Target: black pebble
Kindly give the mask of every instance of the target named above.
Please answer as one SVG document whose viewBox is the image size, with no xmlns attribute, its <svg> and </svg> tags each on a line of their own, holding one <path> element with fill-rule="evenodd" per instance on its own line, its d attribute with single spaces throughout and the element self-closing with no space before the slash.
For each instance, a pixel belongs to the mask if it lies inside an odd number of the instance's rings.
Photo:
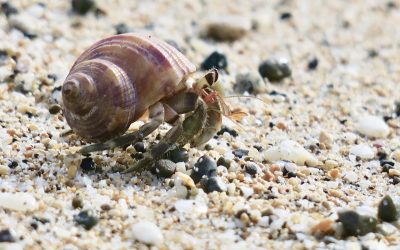
<svg viewBox="0 0 400 250">
<path fill-rule="evenodd" d="M 225 126 L 223 126 L 220 131 L 217 132 L 217 135 L 221 135 L 225 132 L 229 133 L 231 136 L 236 137 L 238 136 L 238 132 L 236 130 L 229 128 Z"/>
<path fill-rule="evenodd" d="M 199 159 L 194 166 L 191 175 L 191 177 L 195 183 L 197 183 L 205 176 L 209 177 L 216 176 L 217 165 L 215 161 L 210 157 L 205 155 L 199 158 Z"/>
<path fill-rule="evenodd" d="M 49 106 L 49 113 L 54 115 L 58 113 L 62 110 L 61 106 L 57 104 L 53 104 Z"/>
<path fill-rule="evenodd" d="M 121 34 L 128 33 L 132 30 L 124 23 L 120 23 L 114 26 L 114 27 L 116 31 L 116 34 Z"/>
<path fill-rule="evenodd" d="M 145 146 L 143 142 L 138 142 L 136 143 L 135 143 L 134 147 L 137 152 L 141 152 L 142 153 L 146 152 Z"/>
<path fill-rule="evenodd" d="M 225 55 L 216 51 L 215 51 L 208 56 L 201 65 L 201 69 L 204 70 L 209 70 L 214 68 L 217 69 L 226 70 L 228 63 L 227 64 L 227 59 Z"/>
<path fill-rule="evenodd" d="M 368 57 L 370 58 L 374 58 L 378 56 L 379 56 L 378 50 L 377 52 L 375 49 L 370 49 L 372 50 L 368 50 Z"/>
<path fill-rule="evenodd" d="M 282 14 L 281 12 L 280 19 L 283 20 L 287 20 L 292 18 L 292 14 L 289 12 L 283 12 Z"/>
<path fill-rule="evenodd" d="M 249 151 L 250 150 L 241 149 L 237 149 L 232 151 L 233 155 L 234 155 L 239 158 L 241 158 L 248 155 Z"/>
<path fill-rule="evenodd" d="M 9 15 L 17 14 L 18 12 L 17 8 L 12 5 L 12 4 L 7 1 L 6 2 L 2 2 L 1 5 L 1 12 L 7 17 L 11 16 Z"/>
<path fill-rule="evenodd" d="M 281 62 L 277 60 L 269 59 L 260 63 L 258 70 L 261 76 L 268 79 L 269 81 L 273 82 L 277 82 L 282 80 L 283 79 L 291 76 L 291 70 L 286 62 Z"/>
<path fill-rule="evenodd" d="M 2 229 L 4 230 L 0 230 L 0 242 L 15 242 L 15 240 L 12 234 L 11 233 L 8 229 Z"/>
<path fill-rule="evenodd" d="M 223 166 L 227 168 L 228 170 L 231 164 L 231 160 L 227 159 L 223 158 L 225 157 L 220 157 L 217 161 L 217 166 Z"/>
<path fill-rule="evenodd" d="M 82 170 L 82 171 L 86 173 L 87 172 L 95 170 L 95 164 L 92 158 L 91 157 L 87 157 L 83 159 L 80 165 L 80 167 Z"/>
<path fill-rule="evenodd" d="M 206 181 L 205 188 L 206 193 L 209 193 L 215 191 L 219 192 L 223 192 L 224 190 L 222 186 L 225 185 L 219 177 L 215 176 L 214 176 L 210 178 Z"/>
<path fill-rule="evenodd" d="M 245 169 L 246 173 L 250 174 L 253 177 L 257 175 L 258 171 L 258 169 L 255 163 L 248 162 L 245 167 Z"/>
<path fill-rule="evenodd" d="M 176 169 L 176 165 L 175 163 L 171 161 L 166 159 L 162 159 L 162 160 L 157 161 L 154 166 L 154 167 L 156 174 L 160 176 L 161 177 L 169 178 L 170 177 L 175 173 Z"/>
<path fill-rule="evenodd" d="M 400 102 L 396 102 L 395 105 L 395 115 L 398 117 L 400 117 Z"/>
<path fill-rule="evenodd" d="M 318 60 L 317 58 L 314 58 L 308 62 L 308 66 L 307 66 L 309 70 L 315 70 L 318 66 L 319 61 Z"/>
<path fill-rule="evenodd" d="M 81 15 L 85 15 L 87 13 L 95 7 L 95 2 L 92 0 L 72 0 L 72 8 L 74 12 Z"/>
<path fill-rule="evenodd" d="M 178 147 L 166 153 L 167 157 L 165 157 L 175 163 L 182 162 L 186 162 L 189 160 L 189 156 L 187 150 L 184 149 L 184 148 L 180 148 Z"/>
<path fill-rule="evenodd" d="M 10 169 L 13 169 L 17 167 L 18 166 L 18 162 L 17 161 L 13 161 L 9 163 L 8 166 Z"/>
<path fill-rule="evenodd" d="M 393 202 L 392 198 L 388 195 L 381 200 L 378 206 L 378 218 L 382 220 L 383 221 L 389 222 L 396 221 L 397 219 L 397 210 L 395 205 Z"/>
<path fill-rule="evenodd" d="M 377 221 L 375 218 L 368 216 L 362 216 L 357 213 L 358 212 L 352 211 L 346 211 L 338 214 L 339 218 L 338 219 L 340 223 L 341 221 L 343 228 L 343 237 L 354 236 L 362 236 L 368 233 L 376 231 Z"/>
<path fill-rule="evenodd" d="M 82 199 L 79 196 L 75 196 L 72 200 L 72 206 L 74 209 L 81 208 L 83 207 L 83 203 Z"/>
<path fill-rule="evenodd" d="M 74 219 L 76 223 L 83 226 L 86 230 L 90 230 L 93 227 L 98 223 L 98 218 L 93 215 L 89 210 L 86 210 L 82 211 L 78 214 L 74 216 Z"/>
</svg>

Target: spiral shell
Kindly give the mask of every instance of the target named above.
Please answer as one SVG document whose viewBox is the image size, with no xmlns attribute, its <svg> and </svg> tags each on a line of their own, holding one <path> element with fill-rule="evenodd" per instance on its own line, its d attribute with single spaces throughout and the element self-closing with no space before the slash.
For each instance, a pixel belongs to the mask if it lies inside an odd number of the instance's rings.
<svg viewBox="0 0 400 250">
<path fill-rule="evenodd" d="M 139 34 L 123 34 L 106 38 L 97 42 L 84 52 L 77 60 L 71 69 L 63 85 L 62 92 L 65 118 L 75 133 L 90 140 L 103 141 L 124 133 L 132 122 L 136 121 L 149 107 L 165 97 L 170 96 L 186 88 L 185 82 L 188 76 L 196 70 L 195 66 L 183 55 L 167 43 L 149 35 Z"/>
</svg>

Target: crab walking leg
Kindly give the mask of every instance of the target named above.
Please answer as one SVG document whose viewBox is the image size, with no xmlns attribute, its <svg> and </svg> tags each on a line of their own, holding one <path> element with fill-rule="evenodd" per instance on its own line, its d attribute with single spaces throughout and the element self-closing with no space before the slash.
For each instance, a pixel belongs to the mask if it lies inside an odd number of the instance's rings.
<svg viewBox="0 0 400 250">
<path fill-rule="evenodd" d="M 205 143 L 211 139 L 221 128 L 222 122 L 222 116 L 218 102 L 213 102 L 215 103 L 209 104 L 207 106 L 207 118 L 204 126 L 200 132 L 200 133 L 195 136 L 191 141 L 191 146 L 193 147 L 197 147 Z"/>
<path fill-rule="evenodd" d="M 80 151 L 81 154 L 88 154 L 91 152 L 106 150 L 111 149 L 117 147 L 121 147 L 128 144 L 132 144 L 142 139 L 150 134 L 159 127 L 160 124 L 164 121 L 164 117 L 165 113 L 163 104 L 159 102 L 149 107 L 149 113 L 150 121 L 140 127 L 138 131 L 133 132 L 109 140 L 102 143 L 97 143 L 81 148 Z"/>
<path fill-rule="evenodd" d="M 169 130 L 163 139 L 161 139 L 159 143 L 153 146 L 149 151 L 144 154 L 144 158 L 136 163 L 123 172 L 125 173 L 142 171 L 150 168 L 153 163 L 157 160 L 161 158 L 164 154 L 175 147 L 177 142 L 181 146 L 186 144 L 194 137 L 200 132 L 207 118 L 207 107 L 204 101 L 199 98 L 196 103 L 196 107 L 193 113 L 186 117 L 184 121 L 181 124 L 178 120 L 174 127 Z"/>
</svg>

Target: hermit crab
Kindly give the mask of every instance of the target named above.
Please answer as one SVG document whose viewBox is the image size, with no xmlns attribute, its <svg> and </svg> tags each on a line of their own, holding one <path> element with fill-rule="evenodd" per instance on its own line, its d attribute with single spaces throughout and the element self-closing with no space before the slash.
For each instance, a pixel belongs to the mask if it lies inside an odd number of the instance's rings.
<svg viewBox="0 0 400 250">
<path fill-rule="evenodd" d="M 130 33 L 112 36 L 99 41 L 86 50 L 77 60 L 72 67 L 62 87 L 63 111 L 67 122 L 74 132 L 86 139 L 97 143 L 81 148 L 80 152 L 85 155 L 95 151 L 100 151 L 132 144 L 143 139 L 154 131 L 165 121 L 173 126 L 163 138 L 146 153 L 144 158 L 129 168 L 126 172 L 140 170 L 147 167 L 153 161 L 175 147 L 184 145 L 189 143 L 193 146 L 198 146 L 207 142 L 221 127 L 223 115 L 231 116 L 232 112 L 218 93 L 210 87 L 218 78 L 218 70 L 211 70 L 198 80 L 192 82 L 188 80 L 196 70 L 195 66 L 179 51 L 167 43 L 151 35 Z M 139 119 L 147 110 L 149 114 L 149 121 L 140 127 L 138 131 L 124 134 L 132 123 Z"/>
</svg>

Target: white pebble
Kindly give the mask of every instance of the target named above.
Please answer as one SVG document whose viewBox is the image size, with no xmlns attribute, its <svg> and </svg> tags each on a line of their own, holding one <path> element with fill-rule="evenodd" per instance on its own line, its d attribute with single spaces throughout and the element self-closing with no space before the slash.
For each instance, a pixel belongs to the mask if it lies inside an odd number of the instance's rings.
<svg viewBox="0 0 400 250">
<path fill-rule="evenodd" d="M 183 199 L 175 202 L 175 208 L 178 212 L 183 213 L 194 214 L 192 213 L 199 214 L 204 214 L 206 213 L 208 209 L 207 205 L 203 202 L 195 200 L 183 200 Z"/>
<path fill-rule="evenodd" d="M 357 173 L 350 171 L 346 172 L 345 171 L 344 178 L 344 179 L 350 182 L 356 182 L 358 180 L 358 176 Z"/>
<path fill-rule="evenodd" d="M 379 117 L 375 116 L 369 116 L 364 116 L 359 118 L 357 123 L 356 126 L 356 130 L 360 133 L 369 137 L 382 138 L 383 138 L 387 137 L 390 131 L 389 127 L 384 121 L 384 120 Z"/>
<path fill-rule="evenodd" d="M 358 144 L 360 145 L 356 145 L 352 147 L 351 146 L 349 153 L 356 156 L 360 157 L 362 159 L 372 159 L 374 156 L 374 152 L 371 147 L 365 144 Z"/>
<path fill-rule="evenodd" d="M 294 141 L 290 140 L 285 140 L 287 141 L 282 141 L 279 145 L 272 147 L 265 151 L 264 156 L 266 159 L 272 162 L 278 161 L 280 160 L 291 161 L 299 165 L 304 165 L 306 164 L 310 166 L 318 166 L 318 160 L 301 146 L 301 145 Z"/>
<path fill-rule="evenodd" d="M 131 234 L 133 238 L 141 242 L 146 244 L 160 246 L 163 242 L 163 235 L 161 231 L 158 226 L 151 222 L 147 221 L 140 221 L 132 226 L 131 230 Z"/>
<path fill-rule="evenodd" d="M 6 209 L 24 212 L 27 211 L 33 211 L 37 209 L 38 208 L 38 204 L 34 197 L 31 194 L 27 193 L 18 192 L 16 193 L 0 193 L 0 207 L 2 207 Z"/>
</svg>

